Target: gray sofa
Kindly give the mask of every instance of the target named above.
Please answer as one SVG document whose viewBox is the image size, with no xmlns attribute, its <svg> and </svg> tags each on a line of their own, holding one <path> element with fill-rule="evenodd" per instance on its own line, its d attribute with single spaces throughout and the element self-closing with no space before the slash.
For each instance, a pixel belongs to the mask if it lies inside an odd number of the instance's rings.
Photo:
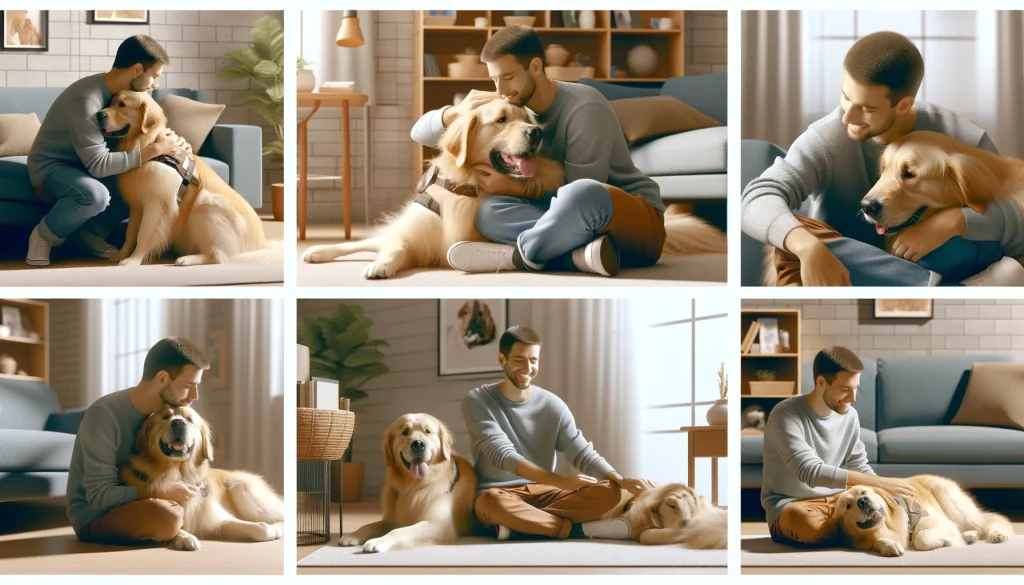
<svg viewBox="0 0 1024 585">
<path fill-rule="evenodd" d="M 203 145 L 196 151 L 218 175 L 224 179 L 255 208 L 262 208 L 262 130 L 259 126 L 241 125 L 216 125 Z M 0 157 L 0 225 L 33 226 L 44 216 L 50 207 L 36 197 L 28 178 L 26 156 Z M 64 88 L 38 87 L 1 87 L 0 92 L 0 114 L 35 112 L 41 121 L 52 104 Z M 157 102 L 170 93 L 205 102 L 210 101 L 207 92 L 187 89 L 157 89 L 152 93 Z"/>
<path fill-rule="evenodd" d="M 0 379 L 0 502 L 59 496 L 65 496 L 72 451 L 76 434 L 86 409 L 61 412 L 55 393 L 47 386 L 39 382 L 5 379 Z"/>
<path fill-rule="evenodd" d="M 948 424 L 959 408 L 972 364 L 976 362 L 1012 362 L 1009 356 L 965 355 L 937 355 L 933 356 L 905 356 L 863 360 L 866 367 L 855 406 L 861 425 L 861 434 L 870 464 L 878 475 L 900 477 L 926 473 L 948 477 L 969 488 L 1024 488 L 1024 431 L 1004 428 Z M 759 488 L 761 484 L 763 455 L 763 436 L 741 436 L 741 485 L 745 488 Z M 802 373 L 802 394 L 812 392 L 814 384 L 809 360 Z"/>
</svg>

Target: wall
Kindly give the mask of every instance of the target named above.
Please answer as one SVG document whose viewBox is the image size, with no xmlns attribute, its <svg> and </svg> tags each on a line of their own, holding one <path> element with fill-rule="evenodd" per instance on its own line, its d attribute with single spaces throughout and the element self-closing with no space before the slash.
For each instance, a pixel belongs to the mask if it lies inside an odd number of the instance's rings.
<svg viewBox="0 0 1024 585">
<path fill-rule="evenodd" d="M 843 345 L 863 356 L 871 358 L 899 355 L 921 355 L 1006 354 L 1024 361 L 1024 300 L 934 300 L 934 318 L 929 320 L 902 320 L 874 319 L 872 299 L 856 300 L 743 300 L 743 307 L 784 307 L 801 309 L 802 325 L 802 353 L 804 359 L 812 359 L 821 348 L 833 345 Z"/>
<path fill-rule="evenodd" d="M 685 75 L 700 75 L 710 73 L 727 72 L 727 11 L 685 11 L 685 18 L 686 31 L 685 38 Z"/>
<path fill-rule="evenodd" d="M 50 386 L 55 392 L 62 410 L 85 407 L 88 401 L 88 389 L 84 387 L 83 373 L 86 371 L 84 345 L 87 341 L 85 327 L 87 301 L 76 299 L 53 299 L 47 301 L 49 305 L 50 375 Z"/>
<path fill-rule="evenodd" d="M 227 63 L 222 57 L 230 49 L 247 46 L 252 26 L 262 17 L 271 15 L 283 20 L 283 11 L 150 11 L 150 25 L 87 24 L 87 10 L 49 11 L 49 51 L 41 53 L 0 52 L 0 86 L 33 86 L 66 87 L 83 76 L 108 71 L 121 41 L 134 34 L 146 34 L 158 41 L 169 53 L 172 61 L 165 67 L 161 87 L 183 87 L 208 91 L 216 103 L 227 105 L 218 122 L 225 124 L 251 124 L 263 126 L 263 140 L 268 143 L 275 137 L 274 132 L 257 113 L 240 102 L 235 95 L 241 90 L 249 89 L 249 80 L 221 81 L 215 72 Z M 270 184 L 284 180 L 281 165 L 264 156 L 264 209 L 270 210 Z"/>
</svg>

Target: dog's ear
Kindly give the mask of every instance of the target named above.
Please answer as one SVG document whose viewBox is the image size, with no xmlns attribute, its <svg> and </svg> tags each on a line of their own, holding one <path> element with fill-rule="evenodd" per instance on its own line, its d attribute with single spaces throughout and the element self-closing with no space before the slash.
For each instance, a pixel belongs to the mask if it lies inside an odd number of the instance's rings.
<svg viewBox="0 0 1024 585">
<path fill-rule="evenodd" d="M 158 107 L 149 99 L 141 99 L 140 109 L 142 114 L 141 129 L 142 133 L 148 133 L 158 125 L 167 123 Z"/>
<path fill-rule="evenodd" d="M 149 445 L 153 428 L 155 421 L 159 420 L 155 415 L 151 415 L 146 418 L 142 427 L 136 438 L 136 452 L 140 457 L 144 458 L 148 457 L 149 449 Z"/>
<path fill-rule="evenodd" d="M 979 213 L 985 213 L 988 203 L 993 197 L 1000 185 L 997 170 L 990 165 L 985 163 L 980 156 L 972 156 L 958 153 L 948 156 L 946 164 L 946 170 L 960 196 L 960 203 L 969 207 Z"/>
<path fill-rule="evenodd" d="M 439 423 L 439 437 L 441 445 L 441 460 L 446 461 L 451 458 L 454 445 L 454 437 L 447 427 L 443 423 Z"/>
<path fill-rule="evenodd" d="M 440 148 L 455 158 L 457 166 L 465 166 L 473 133 L 475 132 L 477 125 L 477 117 L 473 114 L 469 114 L 458 117 L 443 135 L 439 143 Z"/>
<path fill-rule="evenodd" d="M 395 465 L 395 461 L 392 444 L 394 436 L 393 432 L 394 424 L 386 431 L 381 444 L 381 449 L 385 459 L 385 464 L 386 468 L 390 468 Z"/>
<path fill-rule="evenodd" d="M 201 465 L 206 462 L 214 462 L 213 430 L 205 420 L 201 420 L 200 429 L 200 441 L 201 443 L 196 463 L 197 466 Z"/>
<path fill-rule="evenodd" d="M 460 308 L 457 316 L 460 318 L 464 317 L 468 313 L 470 312 L 470 301 L 466 301 Z"/>
</svg>

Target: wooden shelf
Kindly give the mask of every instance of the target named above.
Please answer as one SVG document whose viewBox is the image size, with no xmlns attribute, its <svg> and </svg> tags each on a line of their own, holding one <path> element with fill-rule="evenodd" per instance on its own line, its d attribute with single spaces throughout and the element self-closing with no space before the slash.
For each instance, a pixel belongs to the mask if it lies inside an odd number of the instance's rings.
<svg viewBox="0 0 1024 585">
<path fill-rule="evenodd" d="M 799 309 L 777 308 L 760 308 L 754 309 L 742 308 L 741 313 L 739 339 L 744 338 L 750 326 L 759 319 L 768 318 L 777 318 L 779 329 L 789 332 L 789 345 L 790 351 L 781 353 L 756 354 L 752 353 L 741 354 L 740 390 L 741 408 L 753 404 L 761 404 L 770 415 L 771 409 L 777 402 L 800 394 L 802 386 L 801 339 L 801 314 Z M 757 371 L 765 369 L 773 370 L 776 374 L 776 379 L 781 382 L 794 382 L 793 391 L 788 393 L 754 395 L 749 393 L 750 383 L 758 381 Z"/>
<path fill-rule="evenodd" d="M 747 394 L 741 394 L 741 398 L 758 399 L 770 399 L 789 398 L 796 395 L 794 394 L 769 394 L 767 395 L 763 394 L 759 395 Z"/>
<path fill-rule="evenodd" d="M 424 77 L 423 82 L 443 82 L 454 83 L 477 82 L 491 82 L 491 79 L 486 77 L 460 78 L 446 77 Z"/>
<path fill-rule="evenodd" d="M 46 383 L 46 379 L 42 377 L 32 376 L 25 376 L 4 374 L 0 374 L 0 379 L 5 379 L 25 381 L 30 381 L 41 382 Z"/>
<path fill-rule="evenodd" d="M 41 346 L 46 344 L 42 339 L 38 340 L 33 340 L 28 338 L 16 337 L 0 336 L 0 343 L 12 343 L 30 345 L 37 345 Z"/>
<path fill-rule="evenodd" d="M 1 379 L 43 382 L 49 386 L 49 303 L 42 301 L 19 299 L 0 299 L 0 307 L 15 307 L 20 310 L 22 322 L 29 331 L 37 333 L 41 339 L 35 340 L 20 336 L 8 336 L 0 337 L 0 354 L 10 355 L 17 363 L 16 371 L 24 371 L 28 375 L 0 374 Z"/>
<path fill-rule="evenodd" d="M 777 354 L 741 354 L 743 358 L 795 358 L 800 356 L 796 353 L 779 353 Z"/>
</svg>

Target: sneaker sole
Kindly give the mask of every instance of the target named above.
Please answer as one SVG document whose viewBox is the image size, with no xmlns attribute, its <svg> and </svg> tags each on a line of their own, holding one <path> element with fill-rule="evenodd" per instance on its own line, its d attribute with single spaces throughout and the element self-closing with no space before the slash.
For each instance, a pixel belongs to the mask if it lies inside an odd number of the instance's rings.
<svg viewBox="0 0 1024 585">
<path fill-rule="evenodd" d="M 33 266 L 50 266 L 50 261 L 48 260 L 43 261 L 37 260 L 32 260 L 26 259 L 26 264 Z"/>
<path fill-rule="evenodd" d="M 603 276 L 613 277 L 618 274 L 620 267 L 620 256 L 610 238 L 605 237 L 602 241 L 596 252 L 597 258 L 591 257 L 587 259 Z"/>
</svg>

